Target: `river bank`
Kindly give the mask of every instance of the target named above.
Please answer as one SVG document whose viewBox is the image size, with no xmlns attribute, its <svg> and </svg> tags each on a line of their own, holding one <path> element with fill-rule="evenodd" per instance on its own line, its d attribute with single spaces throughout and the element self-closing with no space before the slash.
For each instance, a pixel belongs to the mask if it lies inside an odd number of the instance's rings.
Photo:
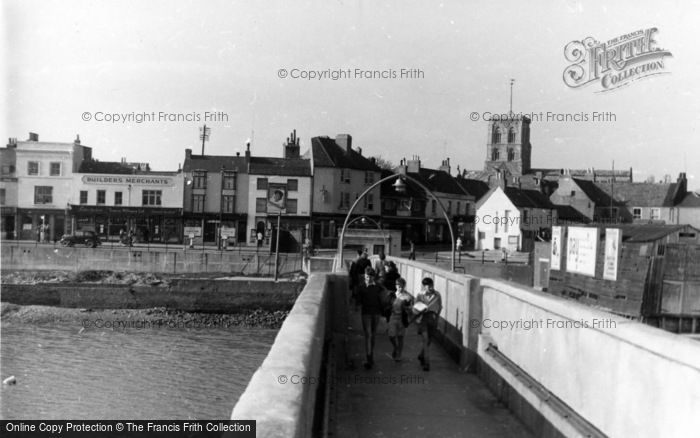
<svg viewBox="0 0 700 438">
<path fill-rule="evenodd" d="M 193 312 L 168 309 L 164 307 L 141 309 L 85 309 L 35 305 L 20 305 L 3 302 L 0 305 L 0 323 L 5 324 L 73 324 L 84 329 L 105 329 L 119 330 L 154 328 L 196 329 L 201 328 L 233 328 L 237 327 L 250 328 L 279 329 L 287 316 L 289 311 L 269 311 L 258 309 L 240 313 L 224 314 Z"/>
</svg>

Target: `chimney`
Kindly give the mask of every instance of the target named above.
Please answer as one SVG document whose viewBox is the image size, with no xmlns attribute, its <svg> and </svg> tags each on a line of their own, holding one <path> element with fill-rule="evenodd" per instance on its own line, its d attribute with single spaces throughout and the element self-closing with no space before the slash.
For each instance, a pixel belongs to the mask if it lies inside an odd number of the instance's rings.
<svg viewBox="0 0 700 438">
<path fill-rule="evenodd" d="M 240 157 L 240 153 L 238 150 L 236 153 L 236 157 Z"/>
<path fill-rule="evenodd" d="M 338 134 L 336 137 L 335 141 L 338 146 L 339 146 L 348 153 L 352 150 L 352 139 L 351 135 L 347 134 Z"/>
<path fill-rule="evenodd" d="M 404 158 L 402 158 L 397 169 L 397 172 L 402 175 L 405 175 L 407 172 L 406 159 Z"/>
<path fill-rule="evenodd" d="M 10 148 L 16 148 L 17 146 L 17 139 L 12 137 L 11 136 L 8 140 L 7 147 Z"/>
<path fill-rule="evenodd" d="M 190 159 L 192 155 L 192 149 L 187 148 L 186 150 L 185 148 L 186 159 Z"/>
<path fill-rule="evenodd" d="M 362 155 L 362 149 L 363 148 L 359 147 L 358 146 L 357 151 L 359 154 L 360 155 Z"/>
<path fill-rule="evenodd" d="M 39 135 L 36 133 L 30 132 L 28 141 L 32 141 L 37 142 L 39 141 Z"/>
<path fill-rule="evenodd" d="M 75 145 L 79 145 L 81 144 L 81 140 L 80 139 L 79 134 L 76 134 L 76 140 L 75 138 L 74 143 Z"/>
<path fill-rule="evenodd" d="M 439 170 L 443 171 L 449 174 L 451 174 L 450 159 L 448 158 L 445 160 L 443 160 L 441 165 L 439 168 Z"/>
<path fill-rule="evenodd" d="M 418 173 L 421 167 L 420 159 L 418 155 L 414 155 L 411 160 L 406 161 L 407 171 L 409 173 Z"/>
<path fill-rule="evenodd" d="M 250 140 L 247 140 L 246 143 L 246 148 L 245 155 L 246 161 L 250 162 L 249 161 L 251 156 L 250 148 L 251 144 Z"/>
<path fill-rule="evenodd" d="M 283 158 L 288 159 L 300 158 L 300 152 L 299 141 L 296 135 L 296 130 L 294 129 L 290 137 L 287 138 L 285 144 L 283 144 Z"/>
<path fill-rule="evenodd" d="M 505 173 L 498 169 L 495 174 L 491 175 L 489 178 L 489 187 L 492 188 L 499 187 L 504 190 L 507 186 L 507 182 Z"/>
</svg>

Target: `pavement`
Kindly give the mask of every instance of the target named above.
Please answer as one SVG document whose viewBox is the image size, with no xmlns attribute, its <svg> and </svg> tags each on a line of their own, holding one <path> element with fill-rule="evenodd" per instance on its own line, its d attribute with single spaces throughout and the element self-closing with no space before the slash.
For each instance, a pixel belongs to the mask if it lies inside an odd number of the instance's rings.
<svg viewBox="0 0 700 438">
<path fill-rule="evenodd" d="M 390 356 L 392 348 L 386 332 L 386 322 L 382 317 L 377 336 L 374 356 L 375 364 L 369 372 L 363 368 L 364 358 L 364 342 L 359 313 L 353 312 L 350 316 L 350 328 L 347 336 L 345 357 L 336 357 L 335 394 L 335 413 L 330 422 L 332 436 L 341 438 L 380 437 L 533 437 L 527 428 L 503 405 L 499 402 L 475 374 L 466 374 L 435 342 L 431 347 L 431 369 L 427 372 L 423 371 L 417 358 L 421 345 L 421 338 L 417 335 L 415 325 L 409 326 L 406 333 L 403 362 L 397 363 Z"/>
</svg>

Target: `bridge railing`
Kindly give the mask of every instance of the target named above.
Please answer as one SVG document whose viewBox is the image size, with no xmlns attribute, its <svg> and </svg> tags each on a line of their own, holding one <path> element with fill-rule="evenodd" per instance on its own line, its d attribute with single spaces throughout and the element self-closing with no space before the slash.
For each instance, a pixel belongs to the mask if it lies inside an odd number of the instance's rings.
<svg viewBox="0 0 700 438">
<path fill-rule="evenodd" d="M 343 333 L 347 326 L 347 276 L 320 273 L 312 275 L 282 326 L 265 360 L 255 373 L 233 410 L 231 420 L 253 419 L 257 421 L 257 437 L 306 437 L 318 435 L 323 428 L 328 378 L 326 371 L 329 343 L 335 334 Z"/>
<path fill-rule="evenodd" d="M 509 407 L 526 421 L 534 413 L 546 421 L 533 421 L 531 425 L 539 435 L 543 426 L 566 436 L 690 436 L 700 430 L 700 359 L 700 342 L 673 334 L 596 309 L 515 284 L 493 279 L 482 279 L 446 271 L 424 263 L 397 258 L 389 258 L 396 263 L 409 291 L 418 292 L 422 278 L 431 277 L 442 296 L 444 306 L 439 325 L 442 343 L 465 368 L 474 369 Z"/>
</svg>

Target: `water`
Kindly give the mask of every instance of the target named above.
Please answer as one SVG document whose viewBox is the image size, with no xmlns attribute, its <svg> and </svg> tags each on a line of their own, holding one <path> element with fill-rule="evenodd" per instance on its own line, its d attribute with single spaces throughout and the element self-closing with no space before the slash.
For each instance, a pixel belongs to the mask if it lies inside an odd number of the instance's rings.
<svg viewBox="0 0 700 438">
<path fill-rule="evenodd" d="M 86 330 L 81 333 L 75 325 L 2 324 L 0 358 L 2 379 L 15 374 L 17 385 L 1 385 L 0 416 L 7 419 L 228 419 L 235 404 L 248 382 L 267 354 L 278 330 L 228 328 L 206 329 Z"/>
</svg>

